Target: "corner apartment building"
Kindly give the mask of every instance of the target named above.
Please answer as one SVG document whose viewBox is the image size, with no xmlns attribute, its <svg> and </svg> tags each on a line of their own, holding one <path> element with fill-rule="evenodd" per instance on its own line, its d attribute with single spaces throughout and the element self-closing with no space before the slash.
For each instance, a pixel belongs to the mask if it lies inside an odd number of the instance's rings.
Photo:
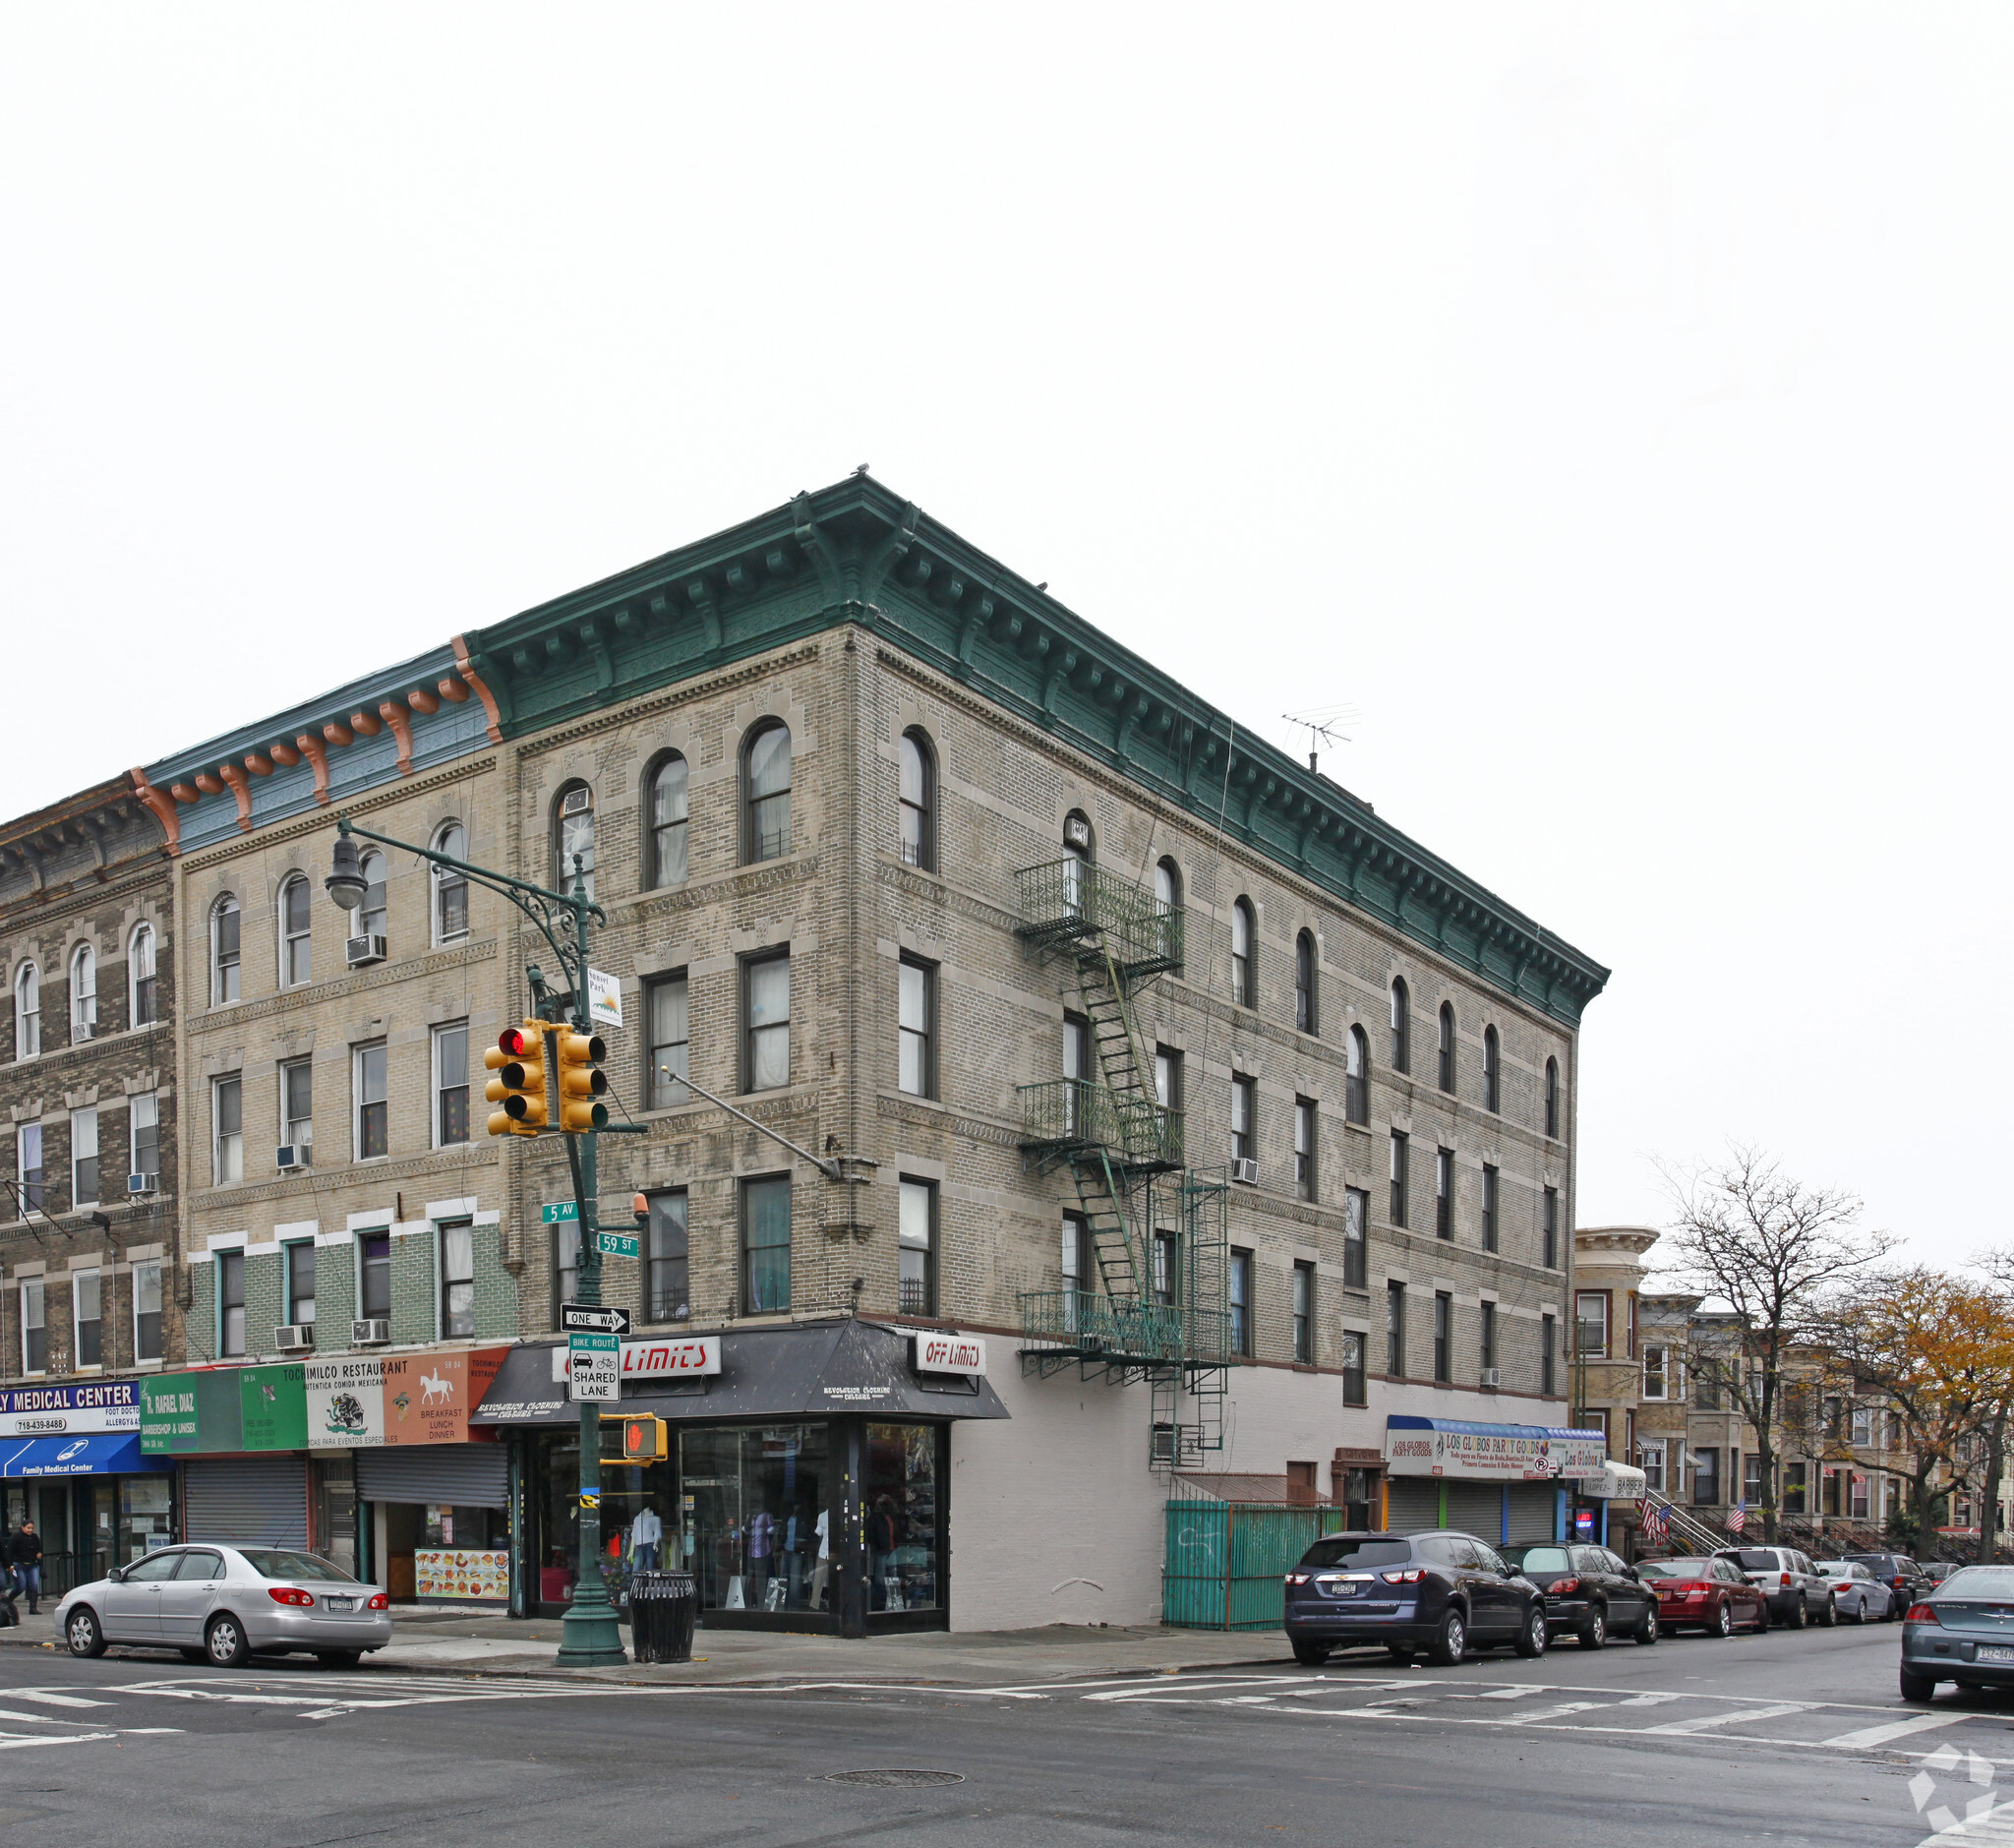
<svg viewBox="0 0 2014 1848">
<path fill-rule="evenodd" d="M 138 1382 L 179 1346 L 179 1314 L 171 1288 L 177 1241 L 179 1095 L 173 1053 L 175 910 L 173 884 L 159 825 L 127 779 L 119 777 L 0 827 L 0 950 L 8 985 L 0 1081 L 7 1141 L 0 1177 L 0 1494 L 10 1528 L 30 1518 L 41 1531 L 54 1577 L 121 1564 L 172 1526 L 171 1480 L 139 1452 Z"/>
</svg>

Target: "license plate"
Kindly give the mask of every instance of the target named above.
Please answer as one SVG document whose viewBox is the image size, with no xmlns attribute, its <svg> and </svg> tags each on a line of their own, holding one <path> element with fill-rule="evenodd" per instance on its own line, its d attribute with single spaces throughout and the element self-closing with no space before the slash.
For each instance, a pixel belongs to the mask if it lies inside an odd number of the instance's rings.
<svg viewBox="0 0 2014 1848">
<path fill-rule="evenodd" d="M 1363 1587 L 1359 1582 L 1343 1580 L 1333 1582 L 1323 1587 L 1330 1596 L 1336 1598 L 1347 1598 L 1359 1596 Z"/>
<path fill-rule="evenodd" d="M 334 1611 L 353 1611 L 357 1606 L 357 1600 L 351 1597 L 326 1596 L 325 1600 L 326 1608 Z"/>
<path fill-rule="evenodd" d="M 2014 1663 L 2014 1647 L 1989 1645 L 1980 1645 L 1976 1652 L 1976 1659 L 1981 1662 L 2005 1663 Z"/>
</svg>

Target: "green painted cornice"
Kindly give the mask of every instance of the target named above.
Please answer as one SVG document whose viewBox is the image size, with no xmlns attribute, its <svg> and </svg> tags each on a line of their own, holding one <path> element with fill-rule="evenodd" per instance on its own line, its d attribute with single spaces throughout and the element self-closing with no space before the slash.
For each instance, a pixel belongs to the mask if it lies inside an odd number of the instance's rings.
<svg viewBox="0 0 2014 1848">
<path fill-rule="evenodd" d="M 1379 818 L 1368 804 L 1265 741 L 1236 729 L 1227 716 L 863 473 L 716 535 L 460 638 L 465 658 L 493 698 L 504 737 L 533 733 L 845 623 L 862 626 L 1213 826 L 1221 820 L 1226 834 L 1521 1000 L 1570 1024 L 1604 986 L 1610 972 Z"/>
</svg>

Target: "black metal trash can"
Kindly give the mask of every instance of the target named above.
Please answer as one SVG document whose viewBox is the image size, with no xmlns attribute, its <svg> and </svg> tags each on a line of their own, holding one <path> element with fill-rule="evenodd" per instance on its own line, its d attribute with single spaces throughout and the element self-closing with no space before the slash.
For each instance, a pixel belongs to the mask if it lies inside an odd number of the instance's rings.
<svg viewBox="0 0 2014 1848">
<path fill-rule="evenodd" d="M 649 1571 L 633 1574 L 628 1586 L 629 1612 L 632 1631 L 632 1658 L 639 1663 L 678 1663 L 690 1661 L 697 1609 L 696 1580 L 690 1572 Z"/>
</svg>

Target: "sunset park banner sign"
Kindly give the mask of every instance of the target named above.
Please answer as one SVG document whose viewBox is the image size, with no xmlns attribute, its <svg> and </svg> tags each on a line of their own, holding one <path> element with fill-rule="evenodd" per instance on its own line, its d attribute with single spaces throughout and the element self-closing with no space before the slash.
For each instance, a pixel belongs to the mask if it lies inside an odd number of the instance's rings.
<svg viewBox="0 0 2014 1848">
<path fill-rule="evenodd" d="M 1393 1475 L 1506 1482 L 1513 1481 L 1575 1480 L 1600 1475 L 1606 1461 L 1606 1437 L 1601 1431 L 1471 1422 L 1393 1414 L 1388 1418 L 1385 1453 L 1389 1471 Z"/>
</svg>

